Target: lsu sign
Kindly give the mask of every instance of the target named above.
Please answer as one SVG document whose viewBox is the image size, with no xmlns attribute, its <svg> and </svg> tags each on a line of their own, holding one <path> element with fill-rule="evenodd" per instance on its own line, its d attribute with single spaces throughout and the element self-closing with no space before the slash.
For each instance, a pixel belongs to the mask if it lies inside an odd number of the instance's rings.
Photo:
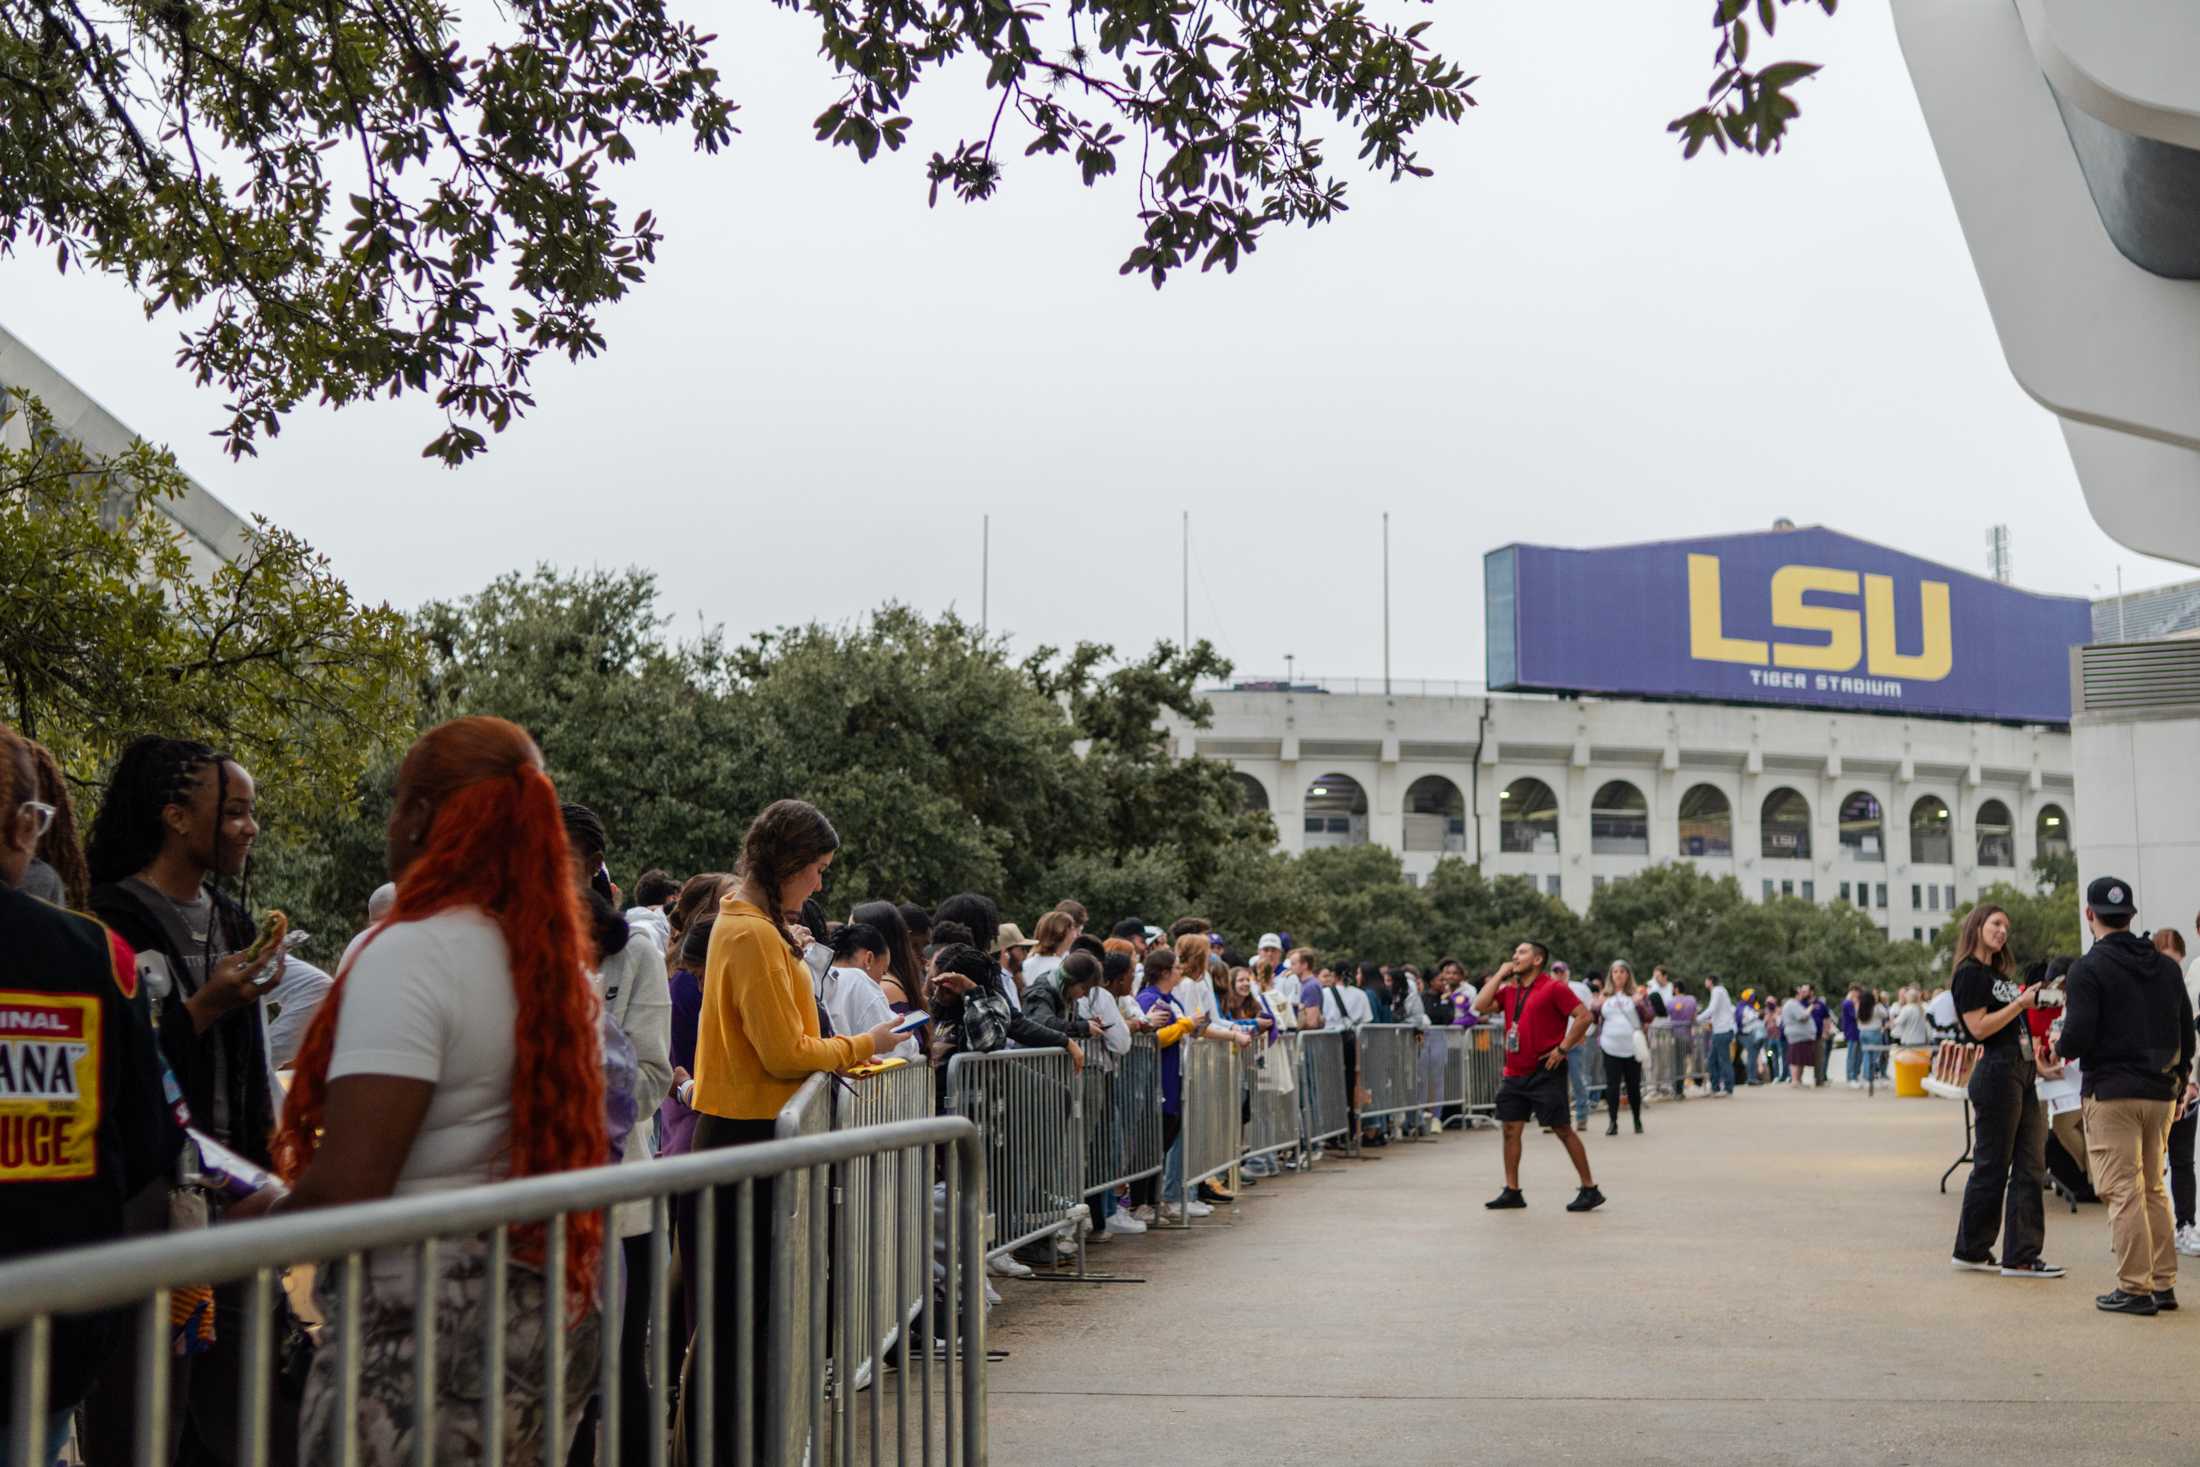
<svg viewBox="0 0 2200 1467">
<path fill-rule="evenodd" d="M 2068 649 L 2090 639 L 2090 608 L 2085 599 L 2034 595 L 1821 528 L 1590 550 L 1513 545 L 1488 553 L 1485 564 L 1489 684 L 1496 689 L 1613 694 L 1837 708 L 2025 723 L 2065 723 L 2069 720 Z"/>
</svg>

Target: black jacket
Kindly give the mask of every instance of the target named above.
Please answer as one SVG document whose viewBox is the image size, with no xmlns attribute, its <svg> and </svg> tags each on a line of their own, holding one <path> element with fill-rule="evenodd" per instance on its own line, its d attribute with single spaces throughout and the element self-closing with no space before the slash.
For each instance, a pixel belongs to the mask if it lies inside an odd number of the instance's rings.
<svg viewBox="0 0 2200 1467">
<path fill-rule="evenodd" d="M 2103 937 L 2071 967 L 2067 981 L 2067 1008 L 2058 1052 L 2082 1063 L 2084 1096 L 2102 1099 L 2173 1100 L 2180 1094 L 2192 1069 L 2195 1049 L 2194 1015 L 2179 966 L 2140 937 L 2124 930 Z"/>
<path fill-rule="evenodd" d="M 157 1025 L 161 1046 L 188 1102 L 194 1125 L 205 1129 L 213 1112 L 216 1042 L 226 1045 L 229 1057 L 227 1081 L 232 1148 L 262 1167 L 270 1165 L 270 1140 L 277 1120 L 257 1005 L 248 1002 L 223 1016 L 202 1034 L 196 1031 L 180 991 L 188 972 L 184 954 L 175 949 L 165 925 L 149 910 L 137 893 L 121 882 L 96 886 L 90 895 L 93 912 L 139 953 L 161 953 L 179 988 L 157 1007 Z M 241 905 L 217 891 L 213 895 L 214 912 L 230 951 L 241 951 L 253 942 L 254 925 Z"/>
<path fill-rule="evenodd" d="M 0 1081 L 0 1161 L 9 1175 L 0 1185 L 0 1260 L 111 1240 L 124 1232 L 124 1204 L 143 1189 L 166 1181 L 183 1140 L 166 1105 L 149 1009 L 131 956 L 96 922 L 0 885 Z M 115 1342 L 123 1310 L 95 1316 L 65 1316 L 53 1321 L 49 1402 L 60 1407 L 80 1400 Z M 10 1367 L 12 1340 L 0 1338 L 0 1379 Z M 9 1421 L 10 1402 L 0 1399 L 0 1425 Z"/>
<path fill-rule="evenodd" d="M 1062 990 L 1056 978 L 1049 977 L 1029 986 L 1022 995 L 1023 1008 L 1022 1017 L 1026 1024 L 1026 1033 L 1031 1026 L 1043 1030 L 1051 1037 L 1042 1040 L 1022 1034 L 1012 1025 L 1011 1037 L 1023 1047 L 1061 1047 L 1065 1039 L 1082 1041 L 1091 1036 L 1088 1022 L 1076 1016 L 1074 1003 Z"/>
</svg>

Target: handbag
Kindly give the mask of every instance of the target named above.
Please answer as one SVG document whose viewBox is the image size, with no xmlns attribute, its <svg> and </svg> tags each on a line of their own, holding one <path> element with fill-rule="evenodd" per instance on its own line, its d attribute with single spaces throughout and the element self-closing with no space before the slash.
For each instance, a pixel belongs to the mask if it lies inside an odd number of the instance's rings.
<svg viewBox="0 0 2200 1467">
<path fill-rule="evenodd" d="M 1638 1027 L 1632 1035 L 1632 1047 L 1635 1060 L 1647 1069 L 1651 1062 L 1651 1052 L 1646 1033 Z"/>
</svg>

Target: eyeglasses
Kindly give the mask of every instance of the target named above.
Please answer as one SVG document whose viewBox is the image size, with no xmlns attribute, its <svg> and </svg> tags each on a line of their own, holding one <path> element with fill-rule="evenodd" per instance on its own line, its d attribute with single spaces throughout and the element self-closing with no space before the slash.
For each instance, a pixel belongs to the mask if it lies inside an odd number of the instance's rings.
<svg viewBox="0 0 2200 1467">
<path fill-rule="evenodd" d="M 19 817 L 27 812 L 32 818 L 35 825 L 34 838 L 42 838 L 49 831 L 56 816 L 57 811 L 54 805 L 37 801 L 24 801 L 18 808 Z"/>
</svg>

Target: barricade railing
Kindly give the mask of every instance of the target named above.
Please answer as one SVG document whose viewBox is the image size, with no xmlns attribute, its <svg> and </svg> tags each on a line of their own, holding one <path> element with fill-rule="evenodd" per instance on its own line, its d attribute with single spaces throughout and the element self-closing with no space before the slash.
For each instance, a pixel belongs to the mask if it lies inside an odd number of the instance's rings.
<svg viewBox="0 0 2200 1467">
<path fill-rule="evenodd" d="M 861 1156 L 843 1164 L 836 1179 L 831 1234 L 831 1340 L 853 1342 L 834 1351 L 846 1368 L 835 1373 L 831 1395 L 835 1442 L 852 1445 L 857 1434 L 850 1419 L 854 1396 L 869 1385 L 869 1462 L 880 1460 L 884 1401 L 881 1364 L 919 1321 L 932 1296 L 932 1260 L 917 1229 L 893 1226 L 886 1214 L 910 1218 L 933 1208 L 933 1175 L 898 1156 Z M 923 1064 L 905 1064 L 843 1078 L 832 1089 L 832 1130 L 843 1131 L 933 1116 L 936 1105 L 935 1073 Z M 909 1369 L 896 1376 L 897 1425 L 908 1417 Z M 811 1440 L 824 1440 L 814 1418 Z M 823 1392 L 812 1391 L 813 1404 L 823 1399 Z"/>
<path fill-rule="evenodd" d="M 1369 1100 L 1358 1112 L 1362 1121 L 1402 1115 L 1419 1107 L 1416 1091 L 1418 1031 L 1411 1026 L 1395 1024 L 1369 1024 L 1355 1030 L 1358 1042 L 1358 1079 L 1360 1088 L 1368 1092 Z"/>
<path fill-rule="evenodd" d="M 513 1376 L 529 1379 L 557 1423 L 571 1400 L 569 1365 L 592 1332 L 567 1311 L 568 1217 L 635 1201 L 650 1203 L 648 1401 L 620 1399 L 621 1253 L 613 1239 L 604 1247 L 598 1363 L 599 1461 L 618 1461 L 622 1411 L 643 1410 L 653 1424 L 667 1419 L 679 1356 L 672 1351 L 670 1242 L 675 1198 L 693 1197 L 692 1282 L 699 1302 L 684 1411 L 701 1440 L 753 1440 L 748 1426 L 764 1413 L 761 1467 L 798 1467 L 808 1389 L 796 1380 L 798 1318 L 817 1324 L 809 1271 L 796 1268 L 793 1240 L 806 1236 L 812 1257 L 825 1245 L 825 1210 L 806 1205 L 828 1185 L 824 1175 L 873 1157 L 926 1177 L 941 1169 L 946 1187 L 944 1437 L 934 1438 L 929 1392 L 916 1411 L 899 1413 L 890 1457 L 879 1439 L 869 1461 L 932 1461 L 936 1438 L 948 1462 L 981 1467 L 987 1458 L 983 1261 L 985 1152 L 975 1128 L 962 1117 L 931 1117 L 360 1204 L 42 1254 L 0 1265 L 0 1333 L 12 1351 L 11 1462 L 51 1462 L 58 1445 L 44 1440 L 56 1317 L 117 1313 L 137 1369 L 134 1461 L 168 1461 L 173 1291 L 242 1283 L 238 1462 L 261 1467 L 269 1461 L 277 1294 L 286 1268 L 327 1264 L 319 1295 L 330 1311 L 319 1350 L 334 1351 L 327 1439 L 303 1451 L 305 1461 L 357 1462 L 366 1408 L 415 1438 L 399 1446 L 413 1462 L 433 1464 L 439 1447 L 470 1435 L 483 1461 L 502 1462 L 516 1421 L 507 1392 Z M 401 1358 L 395 1350 L 368 1350 L 365 1314 L 370 1305 L 406 1335 L 402 1380 L 367 1372 Z M 931 1254 L 932 1211 L 907 1208 L 905 1195 L 890 1220 Z M 514 1262 L 514 1229 L 540 1224 L 540 1266 Z M 513 1330 L 515 1283 L 541 1314 L 533 1330 Z M 563 1425 L 543 1444 L 547 1461 L 564 1460 Z M 767 1298 L 767 1338 L 758 1338 L 756 1299 Z M 855 1362 L 835 1359 L 830 1371 L 851 1380 Z M 720 1248 L 721 1227 L 733 1228 L 734 1249 Z M 768 1230 L 769 1254 L 759 1254 L 757 1228 Z M 739 1431 L 713 1431 L 724 1412 Z M 392 1268 L 399 1301 L 382 1282 Z"/>
<path fill-rule="evenodd" d="M 1646 1032 L 1652 1059 L 1644 1075 L 1645 1098 L 1669 1097 L 1678 1093 L 1678 1086 L 1689 1080 L 1705 1081 L 1708 1073 L 1708 1058 L 1704 1048 L 1710 1031 L 1708 1021 L 1697 1020 L 1684 1029 L 1677 1029 L 1670 1019 L 1654 1019 Z"/>
<path fill-rule="evenodd" d="M 1181 1112 L 1182 1182 L 1186 1199 L 1194 1196 L 1196 1184 L 1235 1165 L 1242 1155 L 1244 1078 L 1237 1046 L 1200 1036 L 1182 1041 Z"/>
<path fill-rule="evenodd" d="M 1066 1049 L 1015 1049 L 983 1054 L 963 1053 L 950 1059 L 946 1083 L 946 1108 L 975 1122 L 984 1140 L 991 1184 L 987 1202 L 993 1230 L 986 1251 L 989 1258 L 1071 1229 L 1087 1215 L 1082 1160 L 1084 1088 Z"/>
<path fill-rule="evenodd" d="M 1158 1173 L 1166 1160 L 1162 1143 L 1160 1050 L 1152 1032 L 1134 1033 L 1129 1051 L 1118 1057 L 1112 1071 L 1088 1060 L 1083 1077 L 1084 1146 L 1081 1171 L 1084 1195 L 1088 1197 Z"/>
<path fill-rule="evenodd" d="M 1497 1090 L 1502 1071 L 1503 1057 L 1502 1033 L 1498 1025 L 1484 1024 L 1452 1030 L 1462 1042 L 1459 1061 L 1463 1074 L 1464 1110 L 1469 1119 L 1493 1119 Z"/>
<path fill-rule="evenodd" d="M 1301 1144 L 1302 1037 L 1296 1033 L 1286 1033 L 1270 1043 L 1258 1043 L 1242 1055 L 1250 1087 L 1250 1106 L 1243 1141 L 1245 1159 L 1297 1149 Z"/>
<path fill-rule="evenodd" d="M 1335 1030 L 1317 1030 L 1300 1034 L 1302 1135 L 1309 1147 L 1347 1135 L 1351 1128 L 1351 1107 L 1347 1087 L 1343 1033 Z"/>
<path fill-rule="evenodd" d="M 1411 1118 L 1413 1129 L 1425 1131 L 1440 1129 L 1439 1118 L 1445 1108 L 1458 1104 L 1458 1095 L 1446 1088 L 1452 1072 L 1449 1062 L 1449 1030 L 1430 1026 L 1418 1029 L 1416 1040 L 1415 1113 Z"/>
</svg>

